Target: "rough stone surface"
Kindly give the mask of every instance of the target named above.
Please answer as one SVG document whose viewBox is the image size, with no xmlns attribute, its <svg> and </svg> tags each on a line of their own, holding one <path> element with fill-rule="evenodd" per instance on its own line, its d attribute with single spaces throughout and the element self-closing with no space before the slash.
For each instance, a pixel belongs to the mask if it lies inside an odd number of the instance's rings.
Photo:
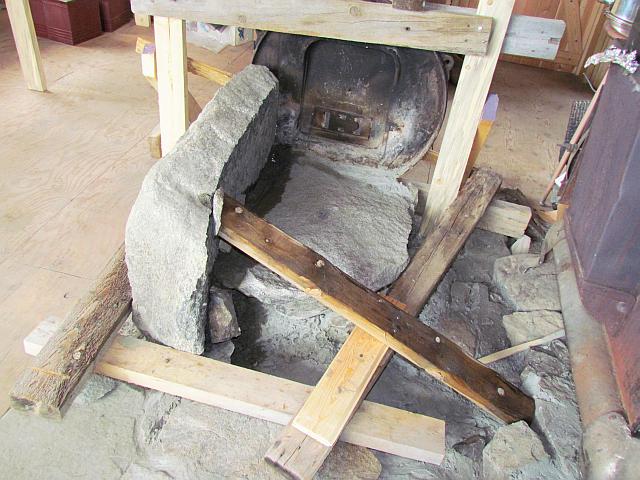
<svg viewBox="0 0 640 480">
<path fill-rule="evenodd" d="M 255 181 L 267 158 L 275 133 L 276 111 L 278 102 L 277 79 L 264 67 L 248 66 L 220 90 L 177 144 L 175 148 L 153 166 L 145 178 L 127 223 L 126 234 L 126 258 L 133 297 L 134 320 L 143 332 L 155 340 L 178 349 L 198 354 L 203 352 L 210 275 L 217 250 L 216 232 L 219 227 L 220 194 L 216 194 L 219 188 L 231 196 L 238 196 Z"/>
<path fill-rule="evenodd" d="M 264 479 L 282 479 L 283 475 L 277 468 L 269 465 L 262 457 L 276 438 L 281 426 L 246 416 L 166 395 L 156 393 L 148 395 L 145 405 L 145 415 L 137 424 L 137 442 L 145 465 L 153 470 L 165 472 L 174 480 L 222 479 L 231 478 Z M 375 456 L 365 448 L 338 443 L 325 462 L 317 477 L 321 479 L 377 479 L 382 467 Z"/>
<path fill-rule="evenodd" d="M 541 441 L 533 430 L 525 422 L 521 421 L 500 428 L 496 434 L 483 451 L 483 478 L 487 480 L 506 480 L 514 477 L 517 471 L 533 463 L 546 460 L 548 456 Z"/>
<path fill-rule="evenodd" d="M 283 175 L 284 185 L 271 188 L 282 189 L 281 196 L 272 208 L 264 214 L 265 219 L 307 246 L 324 256 L 332 263 L 362 284 L 375 291 L 393 282 L 408 263 L 407 241 L 411 230 L 414 199 L 411 191 L 391 177 L 382 175 L 366 167 L 344 166 L 314 158 L 299 157 L 292 161 L 287 175 Z M 238 289 L 245 294 L 275 307 L 284 315 L 297 318 L 305 318 L 322 313 L 326 309 L 316 301 L 266 268 L 236 253 L 225 259 L 221 257 L 215 266 L 216 276 L 224 286 Z"/>
<path fill-rule="evenodd" d="M 535 411 L 533 427 L 541 433 L 555 464 L 568 480 L 580 478 L 581 450 L 582 432 L 574 385 L 570 369 L 569 353 L 563 342 L 556 340 L 547 347 L 529 350 L 526 355 L 527 364 L 521 375 L 523 390 L 535 399 Z"/>
<path fill-rule="evenodd" d="M 82 406 L 75 404 L 71 406 L 61 421 L 48 421 L 36 416 L 23 414 L 15 410 L 9 410 L 0 420 L 0 477 L 8 479 L 30 479 L 45 478 L 49 480 L 86 479 L 118 480 L 137 455 L 134 440 L 134 427 L 137 418 L 141 415 L 144 396 L 141 390 L 121 384 L 115 391 L 100 401 Z"/>
<path fill-rule="evenodd" d="M 513 255 L 497 259 L 494 264 L 494 281 L 505 301 L 517 311 L 553 310 L 560 312 L 561 308 L 554 264 L 551 260 L 538 266 L 538 255 L 532 254 L 522 254 L 520 255 Z"/>
<path fill-rule="evenodd" d="M 471 234 L 453 264 L 453 270 L 455 271 L 456 279 L 463 282 L 481 282 L 486 284 L 490 284 L 492 279 L 493 266 L 496 259 L 509 255 L 509 250 L 506 244 L 504 236 L 491 232 L 479 229 L 475 229 Z"/>
<path fill-rule="evenodd" d="M 564 328 L 563 318 L 561 313 L 553 311 L 543 310 L 538 311 L 522 312 L 515 312 L 509 315 L 504 316 L 502 320 L 505 329 L 512 345 L 517 345 L 532 340 L 543 337 Z"/>
<path fill-rule="evenodd" d="M 92 374 L 87 380 L 78 392 L 73 401 L 74 404 L 81 405 L 86 405 L 101 399 L 111 393 L 118 385 L 117 381 L 107 377 L 96 374 Z"/>
<path fill-rule="evenodd" d="M 208 312 L 210 338 L 212 343 L 218 343 L 227 341 L 240 335 L 241 331 L 238 324 L 231 291 L 219 289 L 215 287 L 210 288 L 209 305 L 209 314 Z"/>
</svg>

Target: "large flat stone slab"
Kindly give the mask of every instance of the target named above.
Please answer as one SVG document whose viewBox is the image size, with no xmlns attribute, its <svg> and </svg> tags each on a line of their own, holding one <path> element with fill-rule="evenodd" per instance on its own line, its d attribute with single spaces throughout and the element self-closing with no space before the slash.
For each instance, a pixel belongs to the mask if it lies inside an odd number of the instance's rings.
<svg viewBox="0 0 640 480">
<path fill-rule="evenodd" d="M 407 240 L 411 231 L 414 196 L 408 189 L 387 173 L 370 168 L 342 165 L 312 157 L 298 157 L 292 162 L 278 202 L 264 215 L 265 219 L 326 258 L 357 281 L 375 291 L 393 282 L 408 264 Z M 275 307 L 284 315 L 296 318 L 305 318 L 322 313 L 326 309 L 316 301 L 266 268 L 237 254 L 233 254 L 216 265 L 216 276 L 226 287 L 238 289 L 245 294 Z"/>
<path fill-rule="evenodd" d="M 254 182 L 267 159 L 275 134 L 278 98 L 277 81 L 266 67 L 248 66 L 221 89 L 171 151 L 151 168 L 144 180 L 140 192 L 131 212 L 126 229 L 126 258 L 132 290 L 134 321 L 143 332 L 154 340 L 178 349 L 199 354 L 203 352 L 207 317 L 210 276 L 218 245 L 219 212 L 222 196 L 216 193 L 220 187 L 227 194 L 238 197 Z"/>
<path fill-rule="evenodd" d="M 163 472 L 176 480 L 244 479 L 278 480 L 286 478 L 282 471 L 267 463 L 262 456 L 276 439 L 281 426 L 251 417 L 159 393 L 153 392 L 148 395 L 145 404 L 145 412 L 136 425 L 136 439 L 141 458 L 138 462 L 150 471 Z M 322 479 L 378 479 L 382 467 L 372 452 L 365 448 L 339 442 L 333 449 L 315 478 Z"/>
</svg>

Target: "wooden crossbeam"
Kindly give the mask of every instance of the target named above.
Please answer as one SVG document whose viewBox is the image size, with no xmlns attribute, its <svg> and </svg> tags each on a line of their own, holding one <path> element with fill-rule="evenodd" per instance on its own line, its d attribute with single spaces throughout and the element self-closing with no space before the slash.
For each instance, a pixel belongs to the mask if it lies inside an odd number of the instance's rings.
<svg viewBox="0 0 640 480">
<path fill-rule="evenodd" d="M 116 335 L 115 339 L 105 350 L 95 365 L 95 372 L 115 379 L 279 424 L 286 424 L 299 409 L 313 388 L 303 384 L 185 352 L 131 337 Z M 420 461 L 438 463 L 442 460 L 445 450 L 445 421 L 371 402 L 363 402 L 341 437 L 342 441 Z M 49 319 L 44 321 L 24 340 L 25 352 L 36 356 L 53 337 L 60 325 Z"/>
<path fill-rule="evenodd" d="M 342 0 L 237 0 L 230 2 L 223 0 L 182 0 L 178 2 L 171 0 L 135 0 L 131 2 L 132 11 L 141 14 L 147 14 L 271 31 L 291 33 L 379 44 L 392 45 L 465 54 L 471 53 L 481 55 L 485 53 L 491 32 L 491 18 L 475 15 L 473 11 L 464 13 L 437 10 L 415 12 L 393 9 L 391 5 L 357 0 L 346 2 Z"/>
<path fill-rule="evenodd" d="M 505 421 L 530 420 L 533 414 L 533 401 L 495 372 L 466 355 L 455 343 L 397 307 L 383 297 L 359 284 L 320 255 L 250 212 L 231 197 L 225 196 L 219 236 L 295 285 L 309 295 L 352 322 L 375 338 L 474 402 Z"/>
<path fill-rule="evenodd" d="M 39 354 L 33 366 L 25 370 L 16 383 L 10 395 L 12 407 L 21 410 L 31 411 L 45 417 L 60 418 L 74 390 L 96 358 L 99 352 L 129 313 L 131 302 L 131 294 L 124 257 L 124 245 L 122 245 L 101 276 L 96 286 L 75 308 L 67 318 L 52 340 Z"/>
<path fill-rule="evenodd" d="M 476 9 L 437 4 L 426 3 L 422 12 L 399 11 L 387 5 L 358 1 L 346 2 L 339 0 L 271 0 L 267 1 L 247 0 L 228 2 L 221 0 L 202 2 L 195 0 L 132 0 L 131 7 L 135 13 L 154 14 L 186 19 L 290 33 L 411 47 L 452 52 L 461 49 L 477 49 L 470 45 L 472 39 L 466 42 L 462 30 L 446 31 L 451 25 L 449 17 L 442 16 L 443 21 L 437 23 L 435 14 L 461 15 L 474 18 Z M 509 25 L 502 52 L 506 54 L 553 60 L 556 56 L 565 28 L 565 21 L 522 15 L 514 15 Z"/>
</svg>

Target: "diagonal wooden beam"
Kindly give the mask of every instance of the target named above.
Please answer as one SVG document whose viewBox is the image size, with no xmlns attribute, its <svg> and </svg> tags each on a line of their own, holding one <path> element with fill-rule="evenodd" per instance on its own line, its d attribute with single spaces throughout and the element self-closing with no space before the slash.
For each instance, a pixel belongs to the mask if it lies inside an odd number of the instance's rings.
<svg viewBox="0 0 640 480">
<path fill-rule="evenodd" d="M 405 312 L 383 297 L 362 286 L 323 257 L 249 211 L 231 197 L 225 196 L 219 236 L 232 245 L 246 253 L 320 302 L 352 322 L 372 336 L 477 404 L 505 421 L 530 420 L 533 414 L 533 401 L 495 372 L 466 355 L 455 343 Z"/>
<path fill-rule="evenodd" d="M 336 356 L 305 404 L 267 452 L 265 458 L 296 478 L 304 479 L 314 477 L 310 466 L 320 466 L 330 451 L 340 431 L 347 423 L 358 405 L 364 398 L 391 356 L 392 350 L 379 341 L 377 347 L 372 347 L 360 333 L 360 329 L 356 327 Z M 451 206 L 447 209 L 436 230 L 430 235 L 414 257 L 409 266 L 390 290 L 387 298 L 398 307 L 413 315 L 418 315 L 427 299 L 480 219 L 484 217 L 486 210 L 499 186 L 500 180 L 498 176 L 479 171 L 474 174 Z M 366 360 L 367 355 L 380 356 L 386 354 L 380 362 Z M 413 284 L 420 288 L 414 289 Z"/>
</svg>

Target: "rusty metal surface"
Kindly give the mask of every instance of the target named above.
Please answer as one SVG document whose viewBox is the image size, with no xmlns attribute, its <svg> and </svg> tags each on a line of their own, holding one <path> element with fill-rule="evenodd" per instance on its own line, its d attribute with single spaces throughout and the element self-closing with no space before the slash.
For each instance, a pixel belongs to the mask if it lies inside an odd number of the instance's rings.
<svg viewBox="0 0 640 480">
<path fill-rule="evenodd" d="M 633 430 L 640 428 L 640 315 L 637 298 L 640 288 L 640 184 L 640 91 L 637 80 L 640 72 L 633 76 L 625 74 L 623 68 L 612 66 L 591 126 L 591 131 L 580 158 L 580 166 L 575 179 L 566 217 L 567 235 L 575 262 L 582 301 L 593 316 L 604 324 L 607 333 L 618 384 L 626 414 Z"/>
<path fill-rule="evenodd" d="M 447 79 L 440 55 L 436 52 L 269 32 L 259 42 L 252 63 L 268 66 L 279 80 L 282 100 L 278 122 L 277 143 L 316 153 L 332 160 L 389 169 L 401 174 L 418 161 L 432 144 L 444 120 L 447 92 Z"/>
</svg>

